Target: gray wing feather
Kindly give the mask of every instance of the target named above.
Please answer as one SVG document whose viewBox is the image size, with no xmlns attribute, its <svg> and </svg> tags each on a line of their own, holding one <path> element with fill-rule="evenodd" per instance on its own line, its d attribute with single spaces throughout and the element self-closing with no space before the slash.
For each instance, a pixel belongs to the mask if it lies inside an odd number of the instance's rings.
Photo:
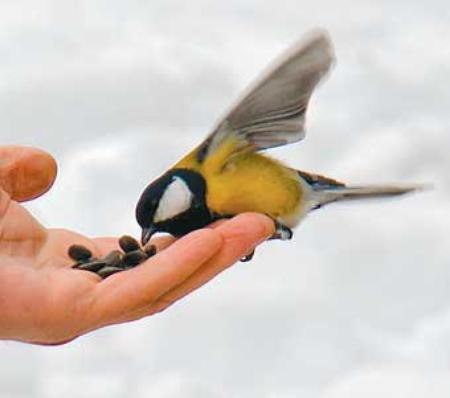
<svg viewBox="0 0 450 398">
<path fill-rule="evenodd" d="M 199 153 L 205 156 L 215 150 L 220 143 L 230 134 L 234 134 L 257 150 L 261 150 L 299 141 L 304 137 L 305 114 L 310 97 L 314 89 L 330 69 L 335 60 L 332 43 L 327 32 L 322 30 L 316 30 L 311 32 L 302 40 L 291 48 L 277 63 L 246 91 L 227 115 L 217 126 L 213 132 L 204 143 L 204 149 Z"/>
</svg>

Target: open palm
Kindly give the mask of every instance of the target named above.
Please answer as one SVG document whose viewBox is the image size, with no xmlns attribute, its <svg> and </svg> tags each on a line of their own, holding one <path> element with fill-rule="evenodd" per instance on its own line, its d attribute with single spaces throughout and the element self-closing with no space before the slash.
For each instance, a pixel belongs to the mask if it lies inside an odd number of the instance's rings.
<svg viewBox="0 0 450 398">
<path fill-rule="evenodd" d="M 64 229 L 45 229 L 19 202 L 35 199 L 48 190 L 56 177 L 56 164 L 51 156 L 37 149 L 9 146 L 0 148 L 0 320 L 0 338 L 47 344 L 57 344 L 69 341 L 78 336 L 106 325 L 134 320 L 160 311 L 199 287 L 249 252 L 273 233 L 273 223 L 267 217 L 256 214 L 244 214 L 206 229 L 195 231 L 177 241 L 168 237 L 155 239 L 153 243 L 158 247 L 158 254 L 135 268 L 112 276 L 102 281 L 96 274 L 71 269 L 72 260 L 67 255 L 68 246 L 76 243 L 89 247 L 95 256 L 100 257 L 119 247 L 117 238 L 98 238 L 92 239 Z"/>
</svg>

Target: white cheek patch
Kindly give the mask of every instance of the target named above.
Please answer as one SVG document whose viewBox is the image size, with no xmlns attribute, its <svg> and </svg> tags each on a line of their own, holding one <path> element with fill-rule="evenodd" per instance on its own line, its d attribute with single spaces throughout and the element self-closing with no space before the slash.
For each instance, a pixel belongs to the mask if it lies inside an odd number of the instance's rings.
<svg viewBox="0 0 450 398">
<path fill-rule="evenodd" d="M 166 189 L 160 200 L 157 210 L 154 216 L 154 222 L 161 222 L 172 218 L 184 212 L 190 208 L 192 203 L 193 195 L 185 181 L 178 177 L 174 177 L 172 182 Z"/>
</svg>

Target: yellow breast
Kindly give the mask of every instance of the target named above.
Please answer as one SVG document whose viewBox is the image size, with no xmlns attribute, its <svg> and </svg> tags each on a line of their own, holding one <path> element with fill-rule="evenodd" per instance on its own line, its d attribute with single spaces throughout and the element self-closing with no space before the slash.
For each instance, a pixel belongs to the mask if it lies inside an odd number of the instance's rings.
<svg viewBox="0 0 450 398">
<path fill-rule="evenodd" d="M 266 214 L 275 219 L 282 220 L 288 226 L 294 226 L 301 215 L 301 205 L 303 197 L 302 185 L 296 172 L 270 157 L 251 151 L 236 151 L 237 143 L 229 140 L 214 153 L 206 158 L 203 163 L 197 163 L 195 150 L 174 166 L 182 167 L 196 170 L 203 175 L 207 183 L 207 205 L 214 212 L 221 215 L 233 215 L 245 212 L 258 212 Z"/>
<path fill-rule="evenodd" d="M 283 166 L 275 160 L 252 152 L 236 156 L 236 158 L 220 172 L 211 172 L 207 169 L 203 171 L 208 184 L 207 197 L 207 203 L 209 207 L 219 214 L 236 214 L 249 211 L 264 213 L 276 219 L 286 217 L 297 211 L 302 195 L 301 188 L 298 177 L 295 172 Z"/>
</svg>

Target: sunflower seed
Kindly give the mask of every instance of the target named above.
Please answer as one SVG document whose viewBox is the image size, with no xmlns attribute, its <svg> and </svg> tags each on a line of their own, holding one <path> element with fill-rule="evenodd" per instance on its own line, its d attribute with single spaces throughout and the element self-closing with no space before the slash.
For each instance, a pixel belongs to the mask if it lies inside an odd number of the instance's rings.
<svg viewBox="0 0 450 398">
<path fill-rule="evenodd" d="M 114 250 L 100 260 L 104 262 L 108 265 L 115 267 L 120 266 L 122 263 L 123 254 L 119 251 L 117 250 Z"/>
<path fill-rule="evenodd" d="M 81 262 L 85 262 L 89 260 L 92 256 L 92 252 L 86 247 L 82 245 L 78 245 L 74 244 L 76 245 L 71 245 L 68 250 L 68 253 L 69 257 L 76 261 Z"/>
<path fill-rule="evenodd" d="M 102 260 L 96 260 L 78 265 L 77 269 L 82 270 L 94 272 L 97 272 L 104 267 L 109 265 L 109 264 Z"/>
<path fill-rule="evenodd" d="M 149 245 L 145 245 L 143 249 L 147 256 L 150 257 L 154 256 L 156 254 L 157 250 L 155 245 L 151 244 Z"/>
<path fill-rule="evenodd" d="M 119 245 L 122 250 L 126 253 L 138 250 L 140 249 L 140 245 L 138 241 L 132 237 L 131 236 L 123 235 L 119 240 Z"/>
<path fill-rule="evenodd" d="M 135 250 L 125 254 L 123 258 L 123 263 L 131 267 L 135 266 L 141 263 L 147 259 L 148 257 L 146 253 L 145 253 L 141 250 Z"/>
<path fill-rule="evenodd" d="M 97 274 L 104 279 L 118 272 L 124 271 L 123 270 L 123 268 L 108 266 L 106 266 L 97 271 Z"/>
</svg>

